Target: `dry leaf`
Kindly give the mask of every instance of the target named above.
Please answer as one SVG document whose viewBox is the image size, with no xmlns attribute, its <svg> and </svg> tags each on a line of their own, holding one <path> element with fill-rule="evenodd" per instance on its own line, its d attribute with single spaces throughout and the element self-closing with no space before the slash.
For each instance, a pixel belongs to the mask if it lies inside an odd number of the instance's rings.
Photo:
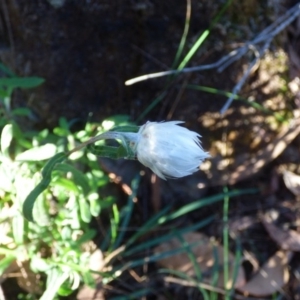
<svg viewBox="0 0 300 300">
<path fill-rule="evenodd" d="M 284 171 L 283 174 L 283 179 L 286 186 L 294 195 L 299 196 L 300 196 L 300 176 L 293 173 L 289 171 Z"/>
<path fill-rule="evenodd" d="M 90 287 L 86 285 L 82 286 L 79 291 L 76 298 L 78 300 L 84 300 L 88 299 L 91 300 L 95 299 L 100 300 L 104 300 L 104 291 L 102 287 L 102 278 L 101 276 L 96 274 L 91 274 L 94 278 L 96 283 L 96 287 L 95 289 Z M 96 249 L 93 253 L 90 258 L 89 266 L 91 270 L 97 271 L 101 271 L 103 267 L 104 263 L 103 259 L 103 255 L 100 249 Z M 95 248 L 97 246 L 92 242 L 89 243 L 89 247 Z"/>
<path fill-rule="evenodd" d="M 292 256 L 292 252 L 278 251 L 270 258 L 250 280 L 244 286 L 236 288 L 241 292 L 255 296 L 267 296 L 272 294 L 278 291 L 288 282 L 289 278 L 288 263 Z"/>
<path fill-rule="evenodd" d="M 16 262 L 16 260 L 13 260 L 10 265 L 6 268 L 0 276 L 0 284 L 6 280 L 10 275 L 10 273 L 15 273 L 19 271 L 19 268 Z M 0 263 L 2 259 L 5 258 L 5 255 L 0 254 Z"/>
<path fill-rule="evenodd" d="M 244 216 L 242 217 L 238 217 L 229 221 L 229 229 L 231 233 L 236 235 L 240 232 L 245 230 L 252 226 L 258 222 L 257 218 L 256 218 L 252 216 Z"/>
<path fill-rule="evenodd" d="M 36 294 L 42 294 L 40 278 L 39 274 L 34 273 L 30 268 L 30 265 L 29 261 L 25 261 L 21 262 L 22 261 L 13 260 L 12 262 L 0 277 L 0 284 L 6 280 L 8 278 L 15 277 L 19 287 L 21 287 L 21 288 L 29 293 Z M 5 256 L 1 255 L 0 255 L 0 260 Z"/>
<path fill-rule="evenodd" d="M 34 294 L 42 294 L 41 281 L 40 275 L 33 272 L 30 267 L 30 262 L 28 261 L 24 261 L 26 262 L 17 262 L 19 269 L 17 273 L 21 274 L 22 275 L 16 277 L 18 285 L 23 289 L 29 293 Z"/>
<path fill-rule="evenodd" d="M 197 233 L 187 233 L 182 235 L 182 239 L 191 246 L 191 250 L 195 257 L 199 265 L 204 282 L 212 283 L 213 269 L 218 262 L 218 278 L 217 287 L 224 287 L 223 276 L 223 247 L 212 241 L 208 237 L 203 234 Z M 190 277 L 195 276 L 195 269 L 188 255 L 188 251 L 185 251 L 165 258 L 157 262 L 163 267 L 183 272 Z M 161 253 L 173 250 L 177 248 L 182 248 L 183 246 L 182 242 L 178 237 L 161 244 L 155 248 L 155 253 Z M 235 258 L 233 254 L 229 252 L 229 271 L 230 269 L 229 280 L 227 283 L 227 287 L 232 287 L 232 280 L 234 272 Z M 243 267 L 239 266 L 235 287 L 242 286 L 245 282 L 245 276 Z"/>
<path fill-rule="evenodd" d="M 85 285 L 82 287 L 80 289 L 76 297 L 77 300 L 105 300 L 104 291 L 104 290 L 102 287 L 102 278 L 100 282 L 100 280 L 96 279 L 96 289 L 94 289 L 86 285 Z"/>
<path fill-rule="evenodd" d="M 89 266 L 91 270 L 97 271 L 101 271 L 102 268 L 104 263 L 103 258 L 103 254 L 100 249 L 98 249 L 94 251 L 90 257 Z"/>
<path fill-rule="evenodd" d="M 283 250 L 300 251 L 300 234 L 293 230 L 284 230 L 276 226 L 265 218 L 261 221 L 268 232 L 270 236 L 280 247 Z"/>
<path fill-rule="evenodd" d="M 267 146 L 261 149 L 254 154 L 246 153 L 242 153 L 234 157 L 234 162 L 230 165 L 228 165 L 228 158 L 220 157 L 216 155 L 213 159 L 210 160 L 212 165 L 209 170 L 206 171 L 209 177 L 213 178 L 212 183 L 214 185 L 231 184 L 235 184 L 240 181 L 248 178 L 258 173 L 268 164 L 279 156 L 287 147 L 300 133 L 300 118 L 293 118 L 288 125 L 282 127 L 276 138 L 270 141 Z M 220 168 L 226 170 L 226 172 L 220 172 Z M 297 114 L 298 110 L 294 110 L 293 113 Z"/>
</svg>

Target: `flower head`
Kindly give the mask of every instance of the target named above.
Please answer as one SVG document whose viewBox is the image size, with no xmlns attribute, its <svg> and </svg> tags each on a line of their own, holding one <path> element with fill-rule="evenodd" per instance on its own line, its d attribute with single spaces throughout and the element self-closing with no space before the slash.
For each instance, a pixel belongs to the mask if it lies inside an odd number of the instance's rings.
<svg viewBox="0 0 300 300">
<path fill-rule="evenodd" d="M 181 121 L 158 122 L 148 122 L 144 125 L 140 127 L 135 140 L 134 146 L 132 146 L 133 150 L 136 154 L 139 161 L 143 164 L 148 167 L 157 175 L 162 179 L 171 178 L 180 178 L 191 174 L 197 171 L 204 159 L 210 157 L 209 152 L 204 152 L 199 140 L 200 136 L 198 133 L 191 131 L 186 128 L 177 125 L 184 122 Z"/>
</svg>

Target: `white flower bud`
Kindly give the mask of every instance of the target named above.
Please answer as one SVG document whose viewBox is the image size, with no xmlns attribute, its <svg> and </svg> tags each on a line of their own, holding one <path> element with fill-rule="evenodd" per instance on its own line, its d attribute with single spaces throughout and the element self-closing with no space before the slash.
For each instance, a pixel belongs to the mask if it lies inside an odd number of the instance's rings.
<svg viewBox="0 0 300 300">
<path fill-rule="evenodd" d="M 166 178 L 180 178 L 191 174 L 197 171 L 204 159 L 210 157 L 209 152 L 204 152 L 199 140 L 200 136 L 198 133 L 191 131 L 184 127 L 178 126 L 183 121 L 158 122 L 148 122 L 139 129 L 136 138 L 130 146 L 137 156 L 137 159 L 144 165 L 148 167 L 157 175 L 161 178 L 166 180 Z"/>
</svg>

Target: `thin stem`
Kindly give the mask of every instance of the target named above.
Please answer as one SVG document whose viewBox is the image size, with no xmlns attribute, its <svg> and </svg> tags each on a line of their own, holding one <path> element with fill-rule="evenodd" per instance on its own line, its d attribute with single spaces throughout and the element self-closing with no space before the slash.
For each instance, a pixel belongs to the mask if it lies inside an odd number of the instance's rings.
<svg viewBox="0 0 300 300">
<path fill-rule="evenodd" d="M 68 156 L 73 153 L 82 149 L 87 146 L 87 145 L 92 144 L 98 141 L 108 139 L 117 139 L 121 140 L 122 144 L 129 154 L 129 149 L 128 144 L 125 139 L 135 142 L 137 138 L 137 134 L 135 133 L 126 132 L 118 133 L 120 132 L 109 131 L 96 136 L 91 138 L 85 142 L 82 143 L 67 153 Z"/>
<path fill-rule="evenodd" d="M 223 256 L 224 264 L 223 268 L 224 278 L 224 287 L 226 292 L 225 296 L 225 300 L 229 300 L 230 298 L 230 292 L 229 294 L 230 289 L 227 284 L 228 284 L 229 280 L 229 239 L 228 220 L 229 200 L 228 192 L 228 188 L 226 185 L 223 190 L 224 192 L 223 214 L 223 243 L 224 251 Z"/>
<path fill-rule="evenodd" d="M 191 13 L 191 0 L 187 0 L 186 9 L 186 14 L 184 30 L 182 35 L 180 43 L 176 54 L 172 69 L 176 68 L 177 65 L 180 57 L 183 51 L 185 45 L 190 25 Z"/>
</svg>

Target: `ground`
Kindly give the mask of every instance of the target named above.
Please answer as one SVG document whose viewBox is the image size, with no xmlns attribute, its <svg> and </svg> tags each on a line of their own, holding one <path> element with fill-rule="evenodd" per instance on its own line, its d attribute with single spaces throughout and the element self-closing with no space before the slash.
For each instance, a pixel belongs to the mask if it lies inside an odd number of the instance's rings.
<svg viewBox="0 0 300 300">
<path fill-rule="evenodd" d="M 292 24 L 276 37 L 265 54 L 256 64 L 239 94 L 240 99 L 233 102 L 224 115 L 219 113 L 227 98 L 221 92 L 230 92 L 242 77 L 254 56 L 250 52 L 222 72 L 212 70 L 182 74 L 175 78 L 165 77 L 149 80 L 126 87 L 124 81 L 137 76 L 171 69 L 184 27 L 187 2 L 182 0 L 126 2 L 114 1 L 51 1 L 1 0 L 1 60 L 16 73 L 23 76 L 41 76 L 47 80 L 39 89 L 15 93 L 13 105 L 29 107 L 34 113 L 29 128 L 54 128 L 60 116 L 75 120 L 79 128 L 88 120 L 100 121 L 112 115 L 127 114 L 132 120 L 142 124 L 146 121 L 183 120 L 187 128 L 201 133 L 203 148 L 211 153 L 212 158 L 203 164 L 199 173 L 181 180 L 165 182 L 155 177 L 147 170 L 141 180 L 132 227 L 137 228 L 167 205 L 172 204 L 174 210 L 197 199 L 218 194 L 226 187 L 230 190 L 249 188 L 257 189 L 258 193 L 235 197 L 230 200 L 229 216 L 230 246 L 233 252 L 237 235 L 244 250 L 254 255 L 260 265 L 282 248 L 273 239 L 261 220 L 261 215 L 274 209 L 280 217 L 275 221 L 280 226 L 299 231 L 300 208 L 296 197 L 285 185 L 282 178 L 283 170 L 300 173 L 299 96 L 300 57 L 299 48 L 299 24 Z M 250 0 L 242 4 L 235 0 L 213 26 L 209 35 L 187 66 L 194 66 L 213 63 L 253 38 L 285 12 L 292 3 Z M 153 295 L 151 299 L 200 299 L 200 292 L 192 288 L 164 282 L 160 276 L 154 276 L 156 265 L 150 263 L 146 273 L 149 277 L 148 282 L 139 283 L 129 271 L 105 293 L 108 300 L 117 291 L 126 292 L 146 286 L 162 291 L 163 296 Z M 226 1 L 191 1 L 190 29 L 184 54 L 191 48 L 203 31 L 208 29 Z M 178 227 L 188 223 L 192 224 L 210 215 L 214 216 L 214 221 L 200 231 L 222 243 L 222 203 L 218 202 L 195 212 L 179 221 Z M 103 169 L 122 178 L 121 182 L 129 185 L 131 177 L 140 165 L 121 162 L 113 163 L 107 160 L 99 160 Z M 296 278 L 299 267 L 298 256 L 296 252 L 290 263 L 291 275 L 282 295 L 291 300 L 300 288 Z M 253 266 L 248 259 L 245 263 L 246 276 L 250 277 Z M 112 178 L 113 190 L 121 186 L 117 179 Z M 134 270 L 142 277 L 144 269 Z M 216 89 L 208 93 L 204 86 Z M 153 108 L 145 113 L 149 105 L 154 103 Z"/>
</svg>

